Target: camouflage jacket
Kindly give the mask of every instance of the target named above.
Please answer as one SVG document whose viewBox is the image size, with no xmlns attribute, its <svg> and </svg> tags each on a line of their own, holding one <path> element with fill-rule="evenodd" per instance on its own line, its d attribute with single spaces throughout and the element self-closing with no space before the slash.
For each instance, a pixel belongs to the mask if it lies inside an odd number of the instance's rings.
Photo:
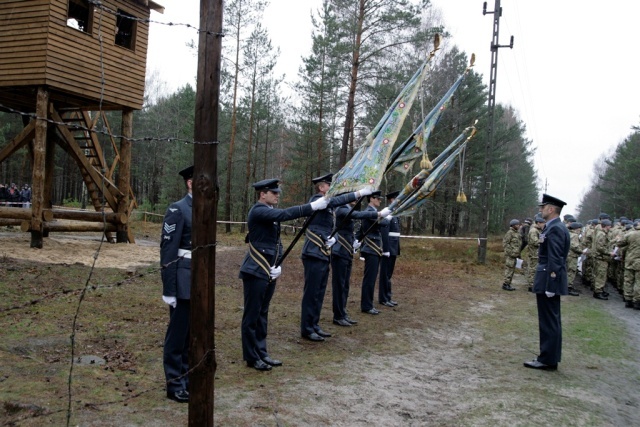
<svg viewBox="0 0 640 427">
<path fill-rule="evenodd" d="M 572 258 L 578 258 L 582 253 L 582 244 L 580 240 L 580 231 L 576 229 L 570 231 L 570 251 L 568 256 Z"/>
<path fill-rule="evenodd" d="M 503 239 L 503 246 L 505 255 L 512 258 L 516 258 L 520 256 L 521 242 L 522 242 L 520 234 L 514 228 L 510 227 Z"/>
<path fill-rule="evenodd" d="M 637 228 L 625 234 L 617 243 L 618 247 L 625 249 L 625 255 L 624 257 L 625 261 L 624 265 L 626 269 L 636 270 L 640 270 L 640 229 Z"/>
<path fill-rule="evenodd" d="M 610 255 L 611 251 L 610 244 L 607 232 L 601 228 L 596 227 L 596 230 L 593 237 L 592 251 L 594 256 L 595 257 L 600 260 L 610 260 Z"/>
<path fill-rule="evenodd" d="M 538 251 L 540 244 L 539 239 L 540 233 L 541 235 L 541 230 L 535 226 L 531 226 L 529 231 L 528 238 L 527 248 L 529 257 L 538 257 Z"/>
</svg>

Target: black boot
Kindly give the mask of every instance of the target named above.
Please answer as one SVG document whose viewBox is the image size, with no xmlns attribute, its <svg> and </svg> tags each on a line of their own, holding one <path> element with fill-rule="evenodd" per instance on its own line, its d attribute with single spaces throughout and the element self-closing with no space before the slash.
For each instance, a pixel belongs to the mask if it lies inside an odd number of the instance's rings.
<svg viewBox="0 0 640 427">
<path fill-rule="evenodd" d="M 508 291 L 514 291 L 517 289 L 513 288 L 510 284 L 506 284 L 506 283 L 502 285 L 502 289 Z"/>
</svg>

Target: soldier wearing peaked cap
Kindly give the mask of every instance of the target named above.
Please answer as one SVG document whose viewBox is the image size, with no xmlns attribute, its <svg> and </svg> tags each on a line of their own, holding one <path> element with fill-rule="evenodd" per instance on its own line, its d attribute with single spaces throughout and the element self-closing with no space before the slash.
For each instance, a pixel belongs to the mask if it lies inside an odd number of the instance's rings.
<svg viewBox="0 0 640 427">
<path fill-rule="evenodd" d="M 304 288 L 301 306 L 301 317 L 300 328 L 302 337 L 312 341 L 322 341 L 331 335 L 320 328 L 319 321 L 329 275 L 331 248 L 338 240 L 334 237 L 329 238 L 333 230 L 334 224 L 334 215 L 333 208 L 347 204 L 362 196 L 371 194 L 371 189 L 364 189 L 357 192 L 346 193 L 331 198 L 327 209 L 320 212 L 311 220 L 305 234 L 305 239 L 301 257 L 304 269 Z M 324 198 L 331 185 L 333 174 L 326 174 L 312 179 L 316 193 L 310 198 L 309 202 L 313 202 Z"/>
<path fill-rule="evenodd" d="M 179 175 L 184 179 L 187 192 L 185 197 L 169 206 L 164 217 L 160 248 L 161 275 L 163 284 L 163 301 L 169 305 L 169 322 L 164 341 L 163 362 L 166 381 L 167 397 L 178 402 L 189 402 L 188 384 L 189 386 L 188 369 L 191 273 L 192 208 L 192 189 L 193 165 L 180 171 Z"/>
<path fill-rule="evenodd" d="M 379 304 L 390 307 L 396 306 L 398 303 L 392 299 L 392 278 L 395 267 L 396 259 L 400 252 L 400 222 L 398 217 L 388 215 L 380 224 L 380 228 L 382 240 L 383 256 L 380 261 L 379 284 Z M 390 205 L 400 193 L 399 190 L 386 194 L 387 205 Z"/>
<path fill-rule="evenodd" d="M 568 294 L 566 263 L 567 257 L 570 250 L 570 238 L 568 229 L 559 218 L 562 208 L 566 203 L 550 195 L 543 194 L 542 201 L 539 205 L 540 214 L 546 221 L 544 232 L 540 235 L 540 246 L 533 291 L 536 295 L 539 325 L 540 352 L 537 358 L 531 361 L 524 362 L 525 367 L 544 370 L 556 370 L 558 364 L 561 360 L 562 342 L 562 330 L 560 296 Z"/>
<path fill-rule="evenodd" d="M 283 362 L 271 358 L 267 350 L 268 314 L 270 302 L 274 293 L 277 279 L 281 273 L 281 266 L 274 267 L 283 251 L 280 236 L 280 222 L 311 215 L 312 211 L 326 209 L 328 200 L 323 198 L 307 204 L 283 209 L 276 208 L 281 191 L 277 179 L 266 179 L 252 184 L 256 193 L 257 201 L 249 212 L 247 220 L 248 228 L 247 242 L 249 249 L 242 263 L 239 275 L 243 282 L 244 306 L 241 330 L 243 357 L 249 367 L 262 371 L 268 371 L 274 366 L 280 366 Z"/>
</svg>

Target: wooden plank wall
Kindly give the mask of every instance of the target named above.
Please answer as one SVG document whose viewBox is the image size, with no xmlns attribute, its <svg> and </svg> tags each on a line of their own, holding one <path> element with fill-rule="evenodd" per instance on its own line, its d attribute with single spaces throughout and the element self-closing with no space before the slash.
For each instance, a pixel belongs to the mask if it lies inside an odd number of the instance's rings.
<svg viewBox="0 0 640 427">
<path fill-rule="evenodd" d="M 135 47 L 131 50 L 115 44 L 116 15 L 94 8 L 93 22 L 91 34 L 67 26 L 67 0 L 22 0 L 12 2 L 0 1 L 0 75 L 0 86 L 39 84 L 43 82 L 53 90 L 78 96 L 98 102 L 101 96 L 101 83 L 103 70 L 105 83 L 102 103 L 138 109 L 142 107 L 145 81 L 148 34 L 148 24 L 137 21 Z M 120 9 L 136 17 L 146 19 L 150 17 L 149 9 L 130 0 L 103 0 L 104 6 L 112 10 Z M 11 52 L 4 54 L 5 46 L 9 48 L 9 43 L 13 43 Z M 2 66 L 13 71 L 6 77 Z M 102 66 L 99 36 L 102 35 Z M 4 28 L 4 23 L 9 24 L 9 29 Z M 43 50 L 46 54 L 43 61 Z"/>
</svg>

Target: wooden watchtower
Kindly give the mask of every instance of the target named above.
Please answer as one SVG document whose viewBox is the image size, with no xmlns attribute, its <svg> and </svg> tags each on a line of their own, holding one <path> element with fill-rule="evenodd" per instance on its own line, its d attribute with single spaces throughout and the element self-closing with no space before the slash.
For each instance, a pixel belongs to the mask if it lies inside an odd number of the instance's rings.
<svg viewBox="0 0 640 427">
<path fill-rule="evenodd" d="M 106 233 L 115 232 L 117 242 L 134 242 L 126 224 L 135 202 L 130 186 L 132 122 L 134 110 L 142 109 L 145 81 L 150 10 L 163 13 L 164 8 L 151 0 L 1 0 L 0 5 L 0 111 L 23 112 L 24 129 L 0 150 L 0 163 L 23 146 L 28 146 L 32 161 L 32 206 L 29 218 L 22 222 L 22 230 L 31 232 L 31 247 L 42 248 L 42 237 L 59 228 L 50 220 L 69 217 L 62 212 L 51 210 L 51 198 L 54 175 L 54 148 L 59 145 L 73 158 L 80 170 L 90 198 L 99 218 L 107 218 L 106 227 L 95 223 Z M 105 111 L 122 111 L 122 125 L 119 132 L 110 130 Z M 113 159 L 106 159 L 98 135 L 94 130 L 121 138 L 108 137 L 114 154 Z M 0 207 L 2 218 L 24 219 L 25 209 Z M 89 213 L 85 218 L 73 217 L 90 221 L 94 219 Z"/>
</svg>

